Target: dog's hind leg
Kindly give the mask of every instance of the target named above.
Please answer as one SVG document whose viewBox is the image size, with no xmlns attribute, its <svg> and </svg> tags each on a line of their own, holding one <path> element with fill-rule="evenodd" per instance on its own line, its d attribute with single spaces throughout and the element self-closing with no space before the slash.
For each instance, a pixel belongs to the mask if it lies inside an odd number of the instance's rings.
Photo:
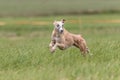
<svg viewBox="0 0 120 80">
<path fill-rule="evenodd" d="M 87 52 L 88 54 L 89 50 L 87 47 L 85 40 L 79 40 L 75 42 L 77 43 L 73 44 L 78 48 L 79 48 L 82 53 L 82 55 L 84 55 L 85 56 Z"/>
<path fill-rule="evenodd" d="M 85 55 L 84 46 L 84 45 L 78 42 L 73 45 L 78 48 L 79 48 L 82 53 L 82 55 Z"/>
<path fill-rule="evenodd" d="M 93 55 L 90 51 L 88 47 L 87 48 L 87 52 L 91 57 Z"/>
<path fill-rule="evenodd" d="M 83 55 L 88 54 L 91 56 L 94 54 L 90 53 L 90 51 L 86 44 L 87 43 L 82 42 L 84 43 L 80 44 L 80 49 Z"/>
<path fill-rule="evenodd" d="M 82 55 L 84 55 L 85 56 L 87 52 L 86 49 L 86 47 L 84 43 L 81 43 L 79 46 L 79 48 L 82 53 Z"/>
</svg>

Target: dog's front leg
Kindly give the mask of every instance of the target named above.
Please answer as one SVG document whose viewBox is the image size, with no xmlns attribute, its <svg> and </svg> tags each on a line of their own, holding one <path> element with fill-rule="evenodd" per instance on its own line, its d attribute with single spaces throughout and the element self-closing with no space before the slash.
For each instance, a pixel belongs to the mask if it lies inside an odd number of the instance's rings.
<svg viewBox="0 0 120 80">
<path fill-rule="evenodd" d="M 53 52 L 52 48 L 53 48 L 56 42 L 54 41 L 56 40 L 52 40 L 49 45 L 50 51 Z"/>
<path fill-rule="evenodd" d="M 62 50 L 66 49 L 66 45 L 62 43 L 57 43 L 57 47 Z"/>
<path fill-rule="evenodd" d="M 59 47 L 59 49 L 64 50 L 66 48 L 65 45 L 65 44 L 56 43 L 52 48 L 51 51 L 52 53 L 55 52 L 56 48 Z"/>
<path fill-rule="evenodd" d="M 56 49 L 57 45 L 57 43 L 53 45 L 50 49 L 51 53 L 54 53 Z"/>
</svg>

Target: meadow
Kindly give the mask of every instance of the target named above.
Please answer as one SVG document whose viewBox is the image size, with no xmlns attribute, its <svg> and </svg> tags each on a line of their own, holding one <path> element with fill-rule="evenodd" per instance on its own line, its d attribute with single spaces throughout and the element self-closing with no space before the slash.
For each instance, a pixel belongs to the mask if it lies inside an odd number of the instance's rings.
<svg viewBox="0 0 120 80">
<path fill-rule="evenodd" d="M 118 14 L 102 14 L 96 15 L 98 14 L 94 15 L 79 15 L 75 16 L 71 15 L 67 16 L 59 16 L 37 17 L 27 17 L 29 18 L 21 17 L 16 17 L 0 18 L 0 80 L 120 80 L 120 57 L 119 53 L 120 49 L 120 15 Z M 85 57 L 83 57 L 78 49 L 74 47 L 72 47 L 64 51 L 57 49 L 55 53 L 51 54 L 48 47 L 50 41 L 50 37 L 53 27 L 52 22 L 55 20 L 59 20 L 63 18 L 67 20 L 64 27 L 69 31 L 73 33 L 80 34 L 84 35 L 83 36 L 86 40 L 91 52 L 94 55 L 90 56 L 88 55 Z"/>
</svg>

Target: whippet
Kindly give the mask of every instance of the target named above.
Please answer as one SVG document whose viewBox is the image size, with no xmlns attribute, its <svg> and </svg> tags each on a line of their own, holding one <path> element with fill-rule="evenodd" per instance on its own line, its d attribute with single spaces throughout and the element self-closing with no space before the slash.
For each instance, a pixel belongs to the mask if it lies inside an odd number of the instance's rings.
<svg viewBox="0 0 120 80">
<path fill-rule="evenodd" d="M 53 33 L 52 31 L 51 41 L 49 45 L 49 46 L 51 53 L 55 52 L 55 51 L 57 47 L 61 50 L 65 50 L 67 48 L 71 46 L 75 46 L 75 47 L 79 48 L 83 55 L 86 55 L 84 54 L 89 53 L 89 50 L 86 44 L 86 42 L 84 38 L 80 35 L 73 34 L 67 31 L 64 27 L 64 25 L 65 19 L 60 20 L 62 21 L 55 21 L 53 22 L 54 28 Z"/>
</svg>

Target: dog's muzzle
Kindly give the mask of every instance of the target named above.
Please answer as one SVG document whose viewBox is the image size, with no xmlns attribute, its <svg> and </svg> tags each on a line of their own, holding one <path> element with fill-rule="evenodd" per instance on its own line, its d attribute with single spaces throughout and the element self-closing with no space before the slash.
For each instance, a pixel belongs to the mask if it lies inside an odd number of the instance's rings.
<svg viewBox="0 0 120 80">
<path fill-rule="evenodd" d="M 64 30 L 61 30 L 61 34 L 63 31 Z"/>
<path fill-rule="evenodd" d="M 59 28 L 58 31 L 59 29 L 59 33 L 63 33 L 64 29 L 63 31 L 63 28 Z"/>
<path fill-rule="evenodd" d="M 59 30 L 60 33 L 63 33 L 63 30 Z"/>
</svg>

